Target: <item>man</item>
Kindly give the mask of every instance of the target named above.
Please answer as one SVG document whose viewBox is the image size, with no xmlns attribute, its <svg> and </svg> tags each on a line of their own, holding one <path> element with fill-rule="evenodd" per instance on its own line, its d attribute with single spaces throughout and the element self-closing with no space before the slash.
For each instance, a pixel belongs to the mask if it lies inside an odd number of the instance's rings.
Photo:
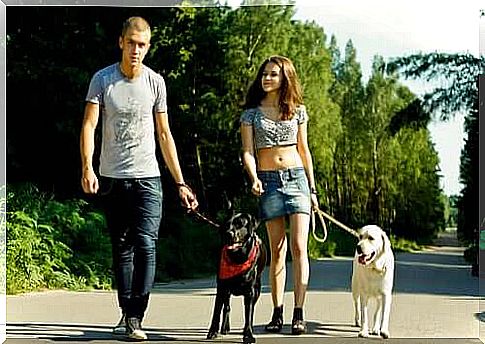
<svg viewBox="0 0 485 344">
<path fill-rule="evenodd" d="M 113 265 L 122 317 L 113 333 L 125 333 L 130 339 L 141 340 L 148 338 L 140 326 L 148 304 L 150 291 L 154 282 L 156 243 L 162 212 L 162 188 L 156 156 L 156 134 L 164 160 L 178 187 L 178 191 L 184 207 L 194 210 L 198 205 L 195 195 L 185 183 L 181 170 L 174 141 L 168 123 L 165 82 L 163 78 L 142 63 L 150 45 L 151 30 L 148 23 L 142 17 L 131 17 L 124 23 L 119 43 L 122 54 L 121 61 L 96 72 L 89 84 L 80 141 L 82 168 L 82 188 L 86 194 L 102 194 L 106 207 L 106 217 L 112 240 Z M 99 181 L 93 169 L 94 136 L 101 109 L 102 116 L 102 139 L 99 174 Z"/>
</svg>

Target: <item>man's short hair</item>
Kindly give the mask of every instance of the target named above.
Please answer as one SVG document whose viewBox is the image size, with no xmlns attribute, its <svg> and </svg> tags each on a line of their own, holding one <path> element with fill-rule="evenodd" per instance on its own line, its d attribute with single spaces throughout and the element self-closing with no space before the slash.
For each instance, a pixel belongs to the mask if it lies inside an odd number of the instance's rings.
<svg viewBox="0 0 485 344">
<path fill-rule="evenodd" d="M 126 33 L 129 29 L 132 29 L 138 31 L 148 31 L 151 36 L 151 31 L 150 26 L 147 21 L 143 18 L 141 17 L 135 16 L 127 19 L 123 24 L 121 35 L 121 37 L 124 37 Z"/>
</svg>

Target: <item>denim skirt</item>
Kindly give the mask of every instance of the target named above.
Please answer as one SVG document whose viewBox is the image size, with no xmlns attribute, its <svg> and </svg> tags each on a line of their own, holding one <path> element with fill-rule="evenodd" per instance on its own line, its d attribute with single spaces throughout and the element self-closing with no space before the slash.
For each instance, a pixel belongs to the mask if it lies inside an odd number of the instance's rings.
<svg viewBox="0 0 485 344">
<path fill-rule="evenodd" d="M 257 174 L 263 185 L 264 192 L 260 197 L 259 207 L 260 213 L 261 220 L 267 220 L 291 214 L 298 213 L 310 214 L 311 208 L 310 193 L 307 176 L 303 167 L 297 167 L 288 169 L 269 171 L 258 171 Z"/>
</svg>

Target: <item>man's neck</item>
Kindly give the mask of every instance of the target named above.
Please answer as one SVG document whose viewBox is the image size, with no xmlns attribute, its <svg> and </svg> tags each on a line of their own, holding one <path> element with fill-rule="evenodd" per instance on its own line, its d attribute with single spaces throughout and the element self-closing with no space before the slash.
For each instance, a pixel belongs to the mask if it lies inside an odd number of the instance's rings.
<svg viewBox="0 0 485 344">
<path fill-rule="evenodd" d="M 134 67 L 129 64 L 124 64 L 122 61 L 119 66 L 120 66 L 120 70 L 123 75 L 127 78 L 129 79 L 133 79 L 137 77 L 141 74 L 142 69 L 142 65 Z"/>
</svg>

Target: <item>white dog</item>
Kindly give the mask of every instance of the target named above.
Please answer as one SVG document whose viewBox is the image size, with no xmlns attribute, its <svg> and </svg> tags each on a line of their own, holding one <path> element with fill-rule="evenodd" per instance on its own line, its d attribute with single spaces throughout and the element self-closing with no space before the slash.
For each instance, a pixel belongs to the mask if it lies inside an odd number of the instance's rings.
<svg viewBox="0 0 485 344">
<path fill-rule="evenodd" d="M 356 252 L 353 262 L 352 287 L 352 293 L 355 311 L 355 325 L 360 327 L 359 337 L 369 337 L 368 305 L 370 299 L 374 298 L 378 301 L 374 317 L 374 324 L 372 334 L 379 335 L 385 339 L 389 338 L 389 321 L 391 305 L 394 274 L 394 256 L 392 251 L 390 242 L 385 232 L 379 227 L 375 225 L 367 225 L 360 229 L 359 234 L 359 241 L 357 245 Z"/>
</svg>

